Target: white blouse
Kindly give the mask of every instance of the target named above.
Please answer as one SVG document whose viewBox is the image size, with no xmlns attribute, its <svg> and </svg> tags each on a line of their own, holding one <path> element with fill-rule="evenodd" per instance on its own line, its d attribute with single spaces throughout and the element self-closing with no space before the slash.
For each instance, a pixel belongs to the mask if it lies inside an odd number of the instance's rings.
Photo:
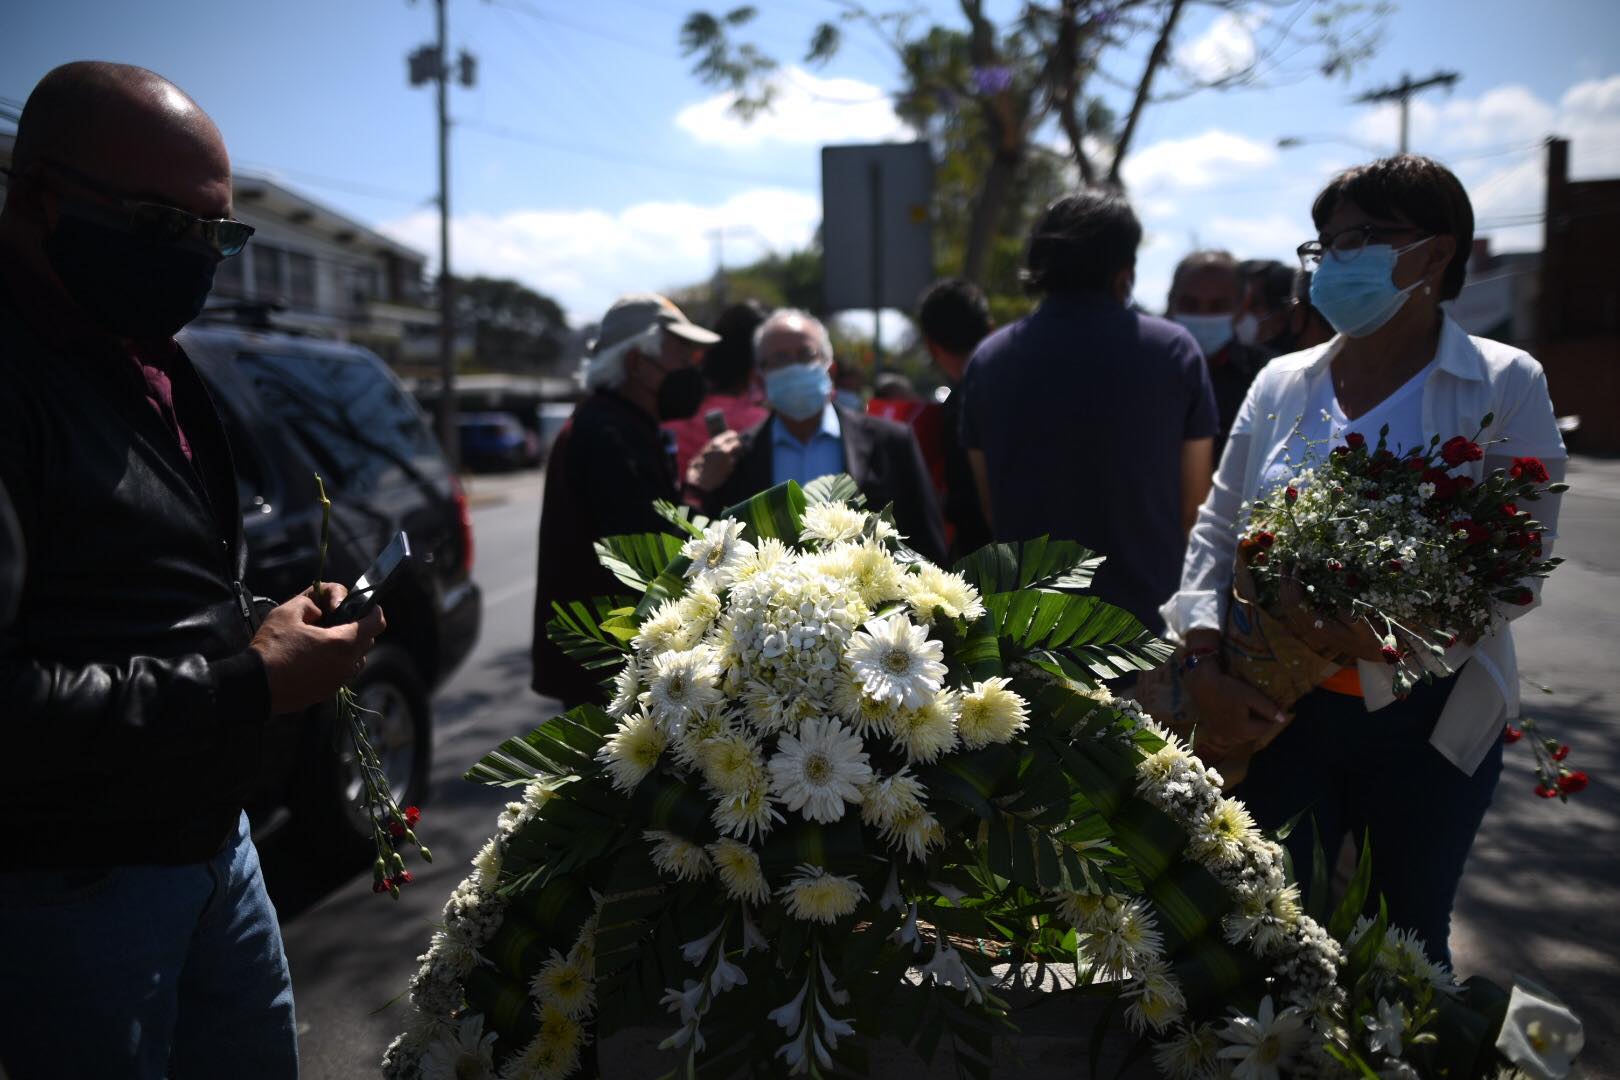
<svg viewBox="0 0 1620 1080">
<path fill-rule="evenodd" d="M 1240 410 L 1214 480 L 1189 539 L 1180 589 L 1160 610 L 1175 638 L 1195 628 L 1221 628 L 1231 583 L 1244 504 L 1261 493 L 1268 469 L 1283 456 L 1296 427 L 1326 385 L 1331 396 L 1330 362 L 1343 340 L 1337 337 L 1327 344 L 1272 360 L 1259 372 Z M 1444 323 L 1436 356 L 1423 377 L 1420 416 L 1424 443 L 1431 436 L 1473 435 L 1486 413 L 1493 419 L 1479 439 L 1487 445 L 1484 460 L 1463 466 L 1477 483 L 1493 469 L 1506 468 L 1514 457 L 1539 456 L 1555 481 L 1563 479 L 1567 458 L 1539 363 L 1523 351 L 1488 339 L 1471 337 L 1448 317 Z M 1430 740 L 1439 752 L 1464 772 L 1471 775 L 1501 731 L 1503 721 L 1518 716 L 1520 700 L 1515 650 L 1507 623 L 1539 605 L 1541 580 L 1526 581 L 1537 599 L 1529 606 L 1499 605 L 1492 630 L 1471 647 L 1459 642 L 1445 656 L 1448 666 L 1461 672 Z M 1367 710 L 1381 709 L 1395 700 L 1389 666 L 1362 661 L 1357 664 Z M 1534 505 L 1535 517 L 1543 523 L 1543 548 L 1549 556 L 1555 539 L 1560 497 L 1550 495 Z M 1366 436 L 1376 441 L 1376 427 Z"/>
</svg>

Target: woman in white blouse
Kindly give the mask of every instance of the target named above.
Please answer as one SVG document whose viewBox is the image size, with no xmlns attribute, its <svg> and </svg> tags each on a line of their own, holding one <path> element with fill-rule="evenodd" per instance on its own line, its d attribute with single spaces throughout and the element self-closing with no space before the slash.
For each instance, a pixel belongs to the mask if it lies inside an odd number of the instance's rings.
<svg viewBox="0 0 1620 1080">
<path fill-rule="evenodd" d="M 1519 349 L 1468 335 L 1438 306 L 1460 292 L 1473 237 L 1473 212 L 1465 191 L 1449 169 L 1425 157 L 1403 155 L 1348 170 L 1331 181 L 1311 208 L 1320 237 L 1299 249 L 1304 268 L 1313 272 L 1311 300 L 1338 332 L 1328 344 L 1271 360 L 1250 388 L 1189 542 L 1180 589 L 1161 611 L 1185 647 L 1185 685 L 1204 718 L 1198 741 L 1213 759 L 1288 719 L 1258 691 L 1225 674 L 1220 659 L 1222 618 L 1231 589 L 1242 505 L 1279 481 L 1302 458 L 1303 439 L 1339 441 L 1354 430 L 1373 440 L 1386 422 L 1392 449 L 1426 445 L 1432 436 L 1472 435 L 1487 413 L 1494 418 L 1481 437 L 1487 457 L 1466 466 L 1475 480 L 1518 457 L 1539 456 L 1555 480 L 1561 479 L 1566 457 L 1539 363 Z M 1518 714 L 1518 677 L 1509 620 L 1534 605 L 1498 611 L 1495 629 L 1477 642 L 1456 644 L 1447 659 L 1456 676 L 1424 685 L 1397 701 L 1372 627 L 1294 608 L 1278 613 L 1321 655 L 1342 657 L 1344 669 L 1294 705 L 1292 722 L 1251 763 L 1248 775 L 1235 790 L 1266 829 L 1308 813 L 1287 840 L 1301 881 L 1309 881 L 1314 833 L 1331 860 L 1345 836 L 1370 836 L 1374 875 L 1371 908 L 1383 894 L 1393 923 L 1421 934 L 1433 959 L 1447 963 L 1450 913 L 1466 858 L 1501 772 L 1503 721 Z M 1559 500 L 1550 497 L 1536 506 L 1547 549 L 1555 533 Z"/>
</svg>

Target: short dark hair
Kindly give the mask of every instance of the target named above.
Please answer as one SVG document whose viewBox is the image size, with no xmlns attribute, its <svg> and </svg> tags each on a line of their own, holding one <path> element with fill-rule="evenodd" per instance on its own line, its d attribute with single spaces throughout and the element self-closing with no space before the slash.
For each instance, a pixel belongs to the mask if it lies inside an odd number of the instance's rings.
<svg viewBox="0 0 1620 1080">
<path fill-rule="evenodd" d="M 1087 189 L 1058 199 L 1047 208 L 1032 230 L 1020 280 L 1028 291 L 1038 294 L 1063 294 L 1106 290 L 1120 271 L 1133 268 L 1143 229 L 1128 201 L 1117 192 L 1101 189 Z"/>
<path fill-rule="evenodd" d="M 936 282 L 923 293 L 918 306 L 918 325 L 924 337 L 952 353 L 964 356 L 969 355 L 990 332 L 993 324 L 987 297 L 977 285 L 962 278 L 948 278 Z"/>
<path fill-rule="evenodd" d="M 763 323 L 768 314 L 762 303 L 749 299 L 729 306 L 717 317 L 713 329 L 722 339 L 707 349 L 702 360 L 702 372 L 711 389 L 726 391 L 741 388 L 754 369 L 753 338 L 756 328 Z"/>
<path fill-rule="evenodd" d="M 1241 303 L 1244 281 L 1237 259 L 1225 250 L 1205 249 L 1192 252 L 1182 258 L 1174 269 L 1169 291 L 1169 306 L 1172 307 L 1183 278 L 1189 274 L 1212 270 L 1230 275 L 1234 294 Z"/>
<path fill-rule="evenodd" d="M 1407 221 L 1431 235 L 1453 236 L 1457 246 L 1441 281 L 1440 300 L 1454 299 L 1461 292 L 1472 247 L 1475 216 L 1468 195 L 1457 177 L 1441 163 L 1422 155 L 1402 154 L 1350 168 L 1334 177 L 1316 198 L 1311 209 L 1313 221 L 1319 231 L 1344 201 L 1376 217 Z"/>
<path fill-rule="evenodd" d="M 1268 311 L 1278 311 L 1286 306 L 1291 297 L 1296 268 L 1275 260 L 1249 260 L 1242 264 L 1243 275 L 1248 284 L 1258 292 Z"/>
</svg>

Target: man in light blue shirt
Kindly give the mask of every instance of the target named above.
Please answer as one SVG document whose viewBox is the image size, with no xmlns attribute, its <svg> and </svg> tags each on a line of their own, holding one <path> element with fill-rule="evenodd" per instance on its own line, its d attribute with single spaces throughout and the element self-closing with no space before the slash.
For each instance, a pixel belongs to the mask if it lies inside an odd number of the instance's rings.
<svg viewBox="0 0 1620 1080">
<path fill-rule="evenodd" d="M 793 431 L 780 415 L 771 426 L 773 485 L 793 480 L 803 485 L 820 476 L 845 472 L 841 425 L 834 405 L 827 403 L 822 409 L 806 441 Z"/>
</svg>

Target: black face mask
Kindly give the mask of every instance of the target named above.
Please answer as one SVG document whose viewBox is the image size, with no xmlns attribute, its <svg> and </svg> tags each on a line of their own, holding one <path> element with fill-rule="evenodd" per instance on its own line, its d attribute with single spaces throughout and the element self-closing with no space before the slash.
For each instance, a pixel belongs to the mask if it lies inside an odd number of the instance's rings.
<svg viewBox="0 0 1620 1080">
<path fill-rule="evenodd" d="M 116 336 L 141 341 L 166 340 L 200 313 L 211 289 L 218 260 L 210 255 L 167 244 L 153 243 L 118 229 L 63 211 L 45 244 L 47 258 L 73 300 L 99 322 L 102 329 Z"/>
<path fill-rule="evenodd" d="M 666 373 L 658 389 L 656 402 L 660 420 L 672 420 L 689 418 L 697 412 L 705 396 L 706 386 L 701 372 L 697 367 L 684 366 Z"/>
</svg>

